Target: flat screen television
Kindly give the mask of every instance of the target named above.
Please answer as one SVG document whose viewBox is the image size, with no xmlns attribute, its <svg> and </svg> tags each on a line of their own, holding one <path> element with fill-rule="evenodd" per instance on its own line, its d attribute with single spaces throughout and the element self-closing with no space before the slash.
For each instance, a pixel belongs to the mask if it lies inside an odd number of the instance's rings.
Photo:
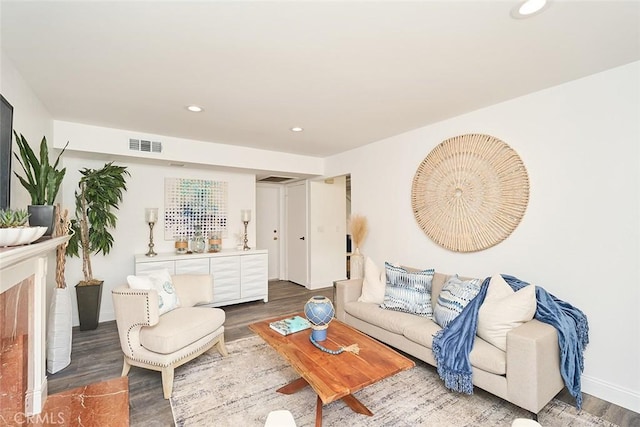
<svg viewBox="0 0 640 427">
<path fill-rule="evenodd" d="M 10 205 L 11 177 L 12 171 L 11 167 L 12 153 L 12 128 L 13 106 L 0 94 L 0 184 L 0 209 L 7 209 Z"/>
</svg>

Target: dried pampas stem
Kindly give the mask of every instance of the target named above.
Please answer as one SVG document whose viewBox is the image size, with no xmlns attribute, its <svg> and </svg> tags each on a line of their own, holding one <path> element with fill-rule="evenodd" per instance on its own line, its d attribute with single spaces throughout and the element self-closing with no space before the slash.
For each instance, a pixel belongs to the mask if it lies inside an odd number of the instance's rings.
<svg viewBox="0 0 640 427">
<path fill-rule="evenodd" d="M 353 242 L 356 248 L 360 248 L 368 232 L 368 227 L 366 217 L 361 215 L 353 214 L 350 219 L 350 230 Z"/>
</svg>

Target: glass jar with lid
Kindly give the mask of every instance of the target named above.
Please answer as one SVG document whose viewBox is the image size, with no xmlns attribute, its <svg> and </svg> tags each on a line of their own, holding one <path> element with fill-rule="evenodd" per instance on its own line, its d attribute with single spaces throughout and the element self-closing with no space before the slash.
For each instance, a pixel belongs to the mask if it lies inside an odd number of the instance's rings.
<svg viewBox="0 0 640 427">
<path fill-rule="evenodd" d="M 175 236 L 175 241 L 174 245 L 176 254 L 186 254 L 188 251 L 188 240 L 186 236 Z"/>
<path fill-rule="evenodd" d="M 209 237 L 209 252 L 219 252 L 221 249 L 222 240 L 221 239 L 220 234 L 213 232 Z"/>
<path fill-rule="evenodd" d="M 206 242 L 205 238 L 200 230 L 201 229 L 197 229 L 194 235 L 193 240 L 193 249 L 192 247 L 193 252 L 197 253 L 201 253 L 205 252 L 206 246 Z"/>
</svg>

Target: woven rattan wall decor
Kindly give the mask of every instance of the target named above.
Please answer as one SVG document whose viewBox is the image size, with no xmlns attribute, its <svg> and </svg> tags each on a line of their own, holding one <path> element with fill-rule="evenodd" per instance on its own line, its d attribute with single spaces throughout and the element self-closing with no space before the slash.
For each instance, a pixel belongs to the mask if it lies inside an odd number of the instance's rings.
<svg viewBox="0 0 640 427">
<path fill-rule="evenodd" d="M 508 237 L 515 229 L 523 217 L 529 198 L 529 181 L 526 169 L 518 154 L 504 142 L 490 135 L 478 134 L 465 134 L 447 139 L 434 148 L 420 164 L 413 179 L 411 198 L 414 215 L 420 227 L 434 242 L 447 249 L 458 252 L 475 252 L 494 246 Z"/>
</svg>

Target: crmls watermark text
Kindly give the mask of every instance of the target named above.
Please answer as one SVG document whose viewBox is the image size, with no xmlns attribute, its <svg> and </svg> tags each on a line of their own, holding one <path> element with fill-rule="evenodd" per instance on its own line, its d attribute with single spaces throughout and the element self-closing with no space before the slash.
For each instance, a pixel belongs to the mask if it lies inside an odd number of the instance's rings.
<svg viewBox="0 0 640 427">
<path fill-rule="evenodd" d="M 30 415 L 20 412 L 13 414 L 13 417 L 8 418 L 5 416 L 0 415 L 0 426 L 26 426 L 31 424 L 38 425 L 46 424 L 47 425 L 65 425 L 64 412 L 43 412 L 39 414 Z"/>
</svg>

